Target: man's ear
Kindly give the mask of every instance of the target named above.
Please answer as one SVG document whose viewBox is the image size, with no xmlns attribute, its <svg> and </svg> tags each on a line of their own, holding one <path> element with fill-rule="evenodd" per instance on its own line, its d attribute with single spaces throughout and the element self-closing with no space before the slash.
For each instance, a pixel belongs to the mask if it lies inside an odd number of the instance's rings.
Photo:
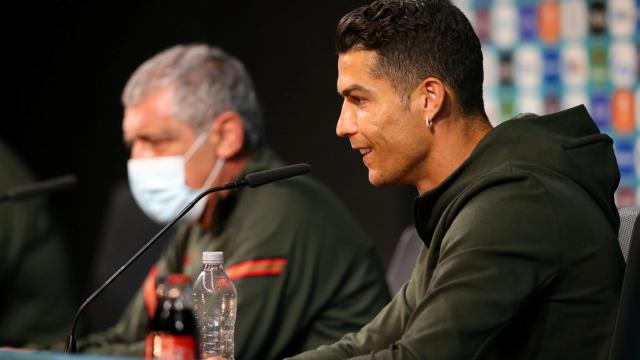
<svg viewBox="0 0 640 360">
<path fill-rule="evenodd" d="M 244 128 L 242 119 L 238 113 L 231 111 L 226 111 L 216 117 L 213 122 L 213 125 L 209 132 L 209 141 L 212 141 L 215 145 L 216 155 L 224 159 L 229 159 L 239 154 L 243 149 L 245 138 Z"/>
<path fill-rule="evenodd" d="M 445 85 L 440 79 L 433 77 L 428 77 L 421 82 L 417 89 L 418 94 L 421 100 L 421 106 L 426 118 L 427 116 L 431 121 L 436 122 L 439 114 L 445 102 L 445 98 L 448 94 Z"/>
</svg>

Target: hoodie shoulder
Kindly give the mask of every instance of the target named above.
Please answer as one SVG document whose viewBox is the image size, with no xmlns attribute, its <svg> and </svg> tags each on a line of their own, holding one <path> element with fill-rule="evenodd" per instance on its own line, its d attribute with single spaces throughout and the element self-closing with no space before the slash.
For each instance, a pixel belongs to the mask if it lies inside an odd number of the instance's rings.
<svg viewBox="0 0 640 360">
<path fill-rule="evenodd" d="M 542 132 L 545 133 L 553 134 L 559 137 L 570 138 L 600 134 L 600 131 L 588 112 L 584 104 L 555 113 L 540 116 L 530 113 L 518 114 L 510 120 L 503 123 L 495 128 L 496 133 L 507 133 L 513 136 L 529 135 Z M 526 135 L 521 133 L 526 131 Z"/>
</svg>

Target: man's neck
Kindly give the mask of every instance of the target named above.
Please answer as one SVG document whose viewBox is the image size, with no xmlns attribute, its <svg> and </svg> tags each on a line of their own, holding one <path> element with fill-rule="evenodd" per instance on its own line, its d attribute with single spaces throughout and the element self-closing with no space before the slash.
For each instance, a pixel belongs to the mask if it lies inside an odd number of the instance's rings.
<svg viewBox="0 0 640 360">
<path fill-rule="evenodd" d="M 234 181 L 244 170 L 247 164 L 251 160 L 251 155 L 246 154 L 226 160 L 221 171 L 219 179 L 213 186 L 219 186 Z M 229 196 L 231 190 L 225 190 L 209 195 L 207 199 L 207 204 L 202 216 L 198 221 L 202 228 L 206 230 L 213 230 L 215 210 L 220 200 Z"/>
<path fill-rule="evenodd" d="M 483 117 L 460 117 L 455 119 L 451 118 L 441 120 L 434 129 L 432 140 L 432 146 L 427 161 L 428 175 L 416 184 L 419 194 L 422 194 L 436 187 L 454 172 L 469 156 L 477 145 L 482 139 L 492 128 L 491 124 Z"/>
</svg>

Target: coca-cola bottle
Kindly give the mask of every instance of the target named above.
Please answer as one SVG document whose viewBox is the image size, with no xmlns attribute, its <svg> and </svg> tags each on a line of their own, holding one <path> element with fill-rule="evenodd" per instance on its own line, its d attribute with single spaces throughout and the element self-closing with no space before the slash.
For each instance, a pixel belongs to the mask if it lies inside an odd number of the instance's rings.
<svg viewBox="0 0 640 360">
<path fill-rule="evenodd" d="M 169 274 L 163 279 L 158 281 L 157 292 L 158 300 L 156 310 L 148 326 L 148 330 L 145 341 L 145 359 L 170 360 L 195 360 L 200 359 L 196 321 L 192 309 L 191 280 L 189 276 L 182 274 Z"/>
</svg>

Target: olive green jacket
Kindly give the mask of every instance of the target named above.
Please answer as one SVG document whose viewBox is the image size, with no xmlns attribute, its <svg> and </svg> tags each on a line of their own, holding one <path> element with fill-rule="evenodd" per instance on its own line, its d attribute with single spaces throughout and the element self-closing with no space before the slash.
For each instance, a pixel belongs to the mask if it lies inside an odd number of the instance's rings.
<svg viewBox="0 0 640 360">
<path fill-rule="evenodd" d="M 338 342 L 298 356 L 293 359 L 421 359 L 425 360 L 484 359 L 561 359 L 592 360 L 607 359 L 615 318 L 624 265 L 617 241 L 618 214 L 612 198 L 620 178 L 610 138 L 600 133 L 583 106 L 546 116 L 526 116 L 509 121 L 495 128 L 480 142 L 466 161 L 441 184 L 417 199 L 414 210 L 416 226 L 425 244 L 410 280 L 372 321 L 360 331 L 346 335 Z"/>
<path fill-rule="evenodd" d="M 168 273 L 185 273 L 195 279 L 201 270 L 201 255 L 203 251 L 224 251 L 225 267 L 237 287 L 238 303 L 235 339 L 236 358 L 240 360 L 255 359 L 276 359 L 336 341 L 345 333 L 359 329 L 374 317 L 389 300 L 383 269 L 373 245 L 347 210 L 333 194 L 307 175 L 254 188 L 235 190 L 217 205 L 213 232 L 207 232 L 195 224 L 182 226 L 147 279 L 143 288 L 131 302 L 118 324 L 103 333 L 91 335 L 78 343 L 80 352 L 141 355 L 143 351 L 142 339 L 145 333 L 153 300 L 153 282 L 156 276 Z M 254 154 L 244 173 L 283 165 L 270 150 L 262 149 Z"/>
<path fill-rule="evenodd" d="M 22 346 L 31 341 L 48 341 L 64 339 L 69 330 L 74 310 L 73 296 L 67 260 L 67 254 L 64 250 L 62 240 L 52 221 L 46 207 L 45 201 L 40 195 L 30 198 L 0 203 L 0 287 L 3 291 L 3 295 L 0 299 L 0 346 Z M 15 154 L 0 141 L 0 194 L 4 194 L 13 187 L 33 182 L 34 178 Z"/>
</svg>

